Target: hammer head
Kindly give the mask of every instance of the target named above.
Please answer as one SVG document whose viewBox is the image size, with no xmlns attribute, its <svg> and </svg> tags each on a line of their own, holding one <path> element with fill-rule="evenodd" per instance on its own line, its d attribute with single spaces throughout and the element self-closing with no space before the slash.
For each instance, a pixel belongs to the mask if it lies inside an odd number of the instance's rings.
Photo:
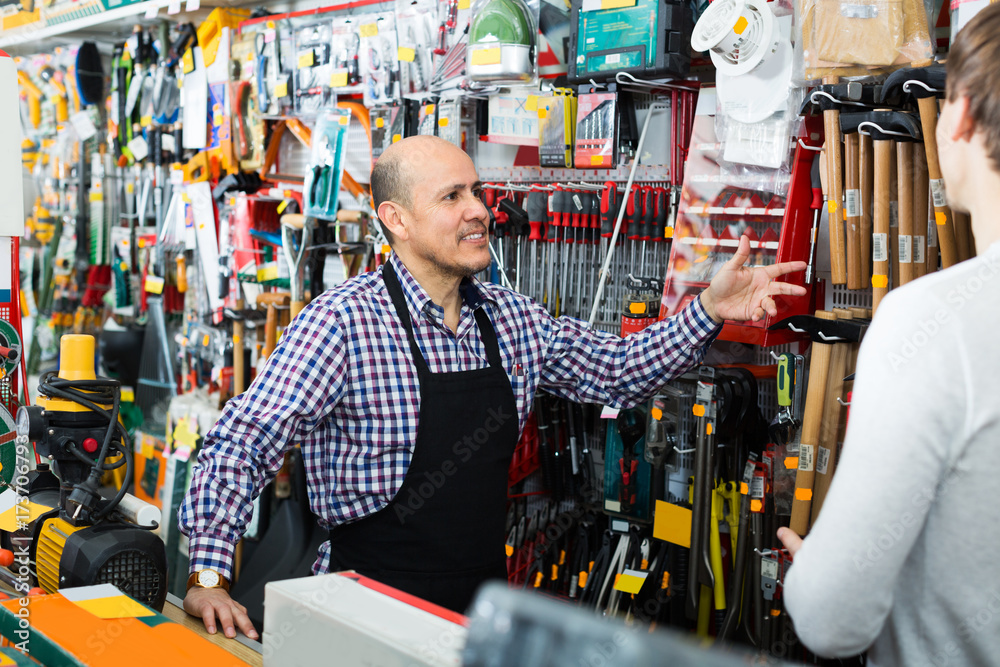
<svg viewBox="0 0 1000 667">
<path fill-rule="evenodd" d="M 861 132 L 870 135 L 874 141 L 922 141 L 921 125 L 913 115 L 905 112 L 888 110 L 873 110 L 873 111 L 853 113 L 842 113 L 840 117 L 841 131 L 845 133 Z"/>
<path fill-rule="evenodd" d="M 918 99 L 930 97 L 944 97 L 946 76 L 944 63 L 934 63 L 924 67 L 914 67 L 897 70 L 890 75 L 885 81 L 882 88 L 882 99 L 886 100 L 896 96 L 908 96 Z"/>
</svg>

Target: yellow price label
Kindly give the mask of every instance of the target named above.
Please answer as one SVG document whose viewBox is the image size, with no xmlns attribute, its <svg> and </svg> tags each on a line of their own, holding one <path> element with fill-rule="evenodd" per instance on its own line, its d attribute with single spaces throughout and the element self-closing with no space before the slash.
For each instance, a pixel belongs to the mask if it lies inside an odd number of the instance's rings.
<svg viewBox="0 0 1000 667">
<path fill-rule="evenodd" d="M 335 88 L 348 86 L 348 71 L 340 71 L 331 74 L 330 82 L 330 86 Z"/>
<path fill-rule="evenodd" d="M 408 47 L 401 47 L 403 46 L 397 48 L 397 59 L 402 62 L 413 62 L 415 59 L 415 49 Z"/>
<path fill-rule="evenodd" d="M 438 123 L 439 127 L 447 127 L 449 123 L 449 118 L 447 117 L 441 117 L 443 118 L 439 118 Z"/>
<path fill-rule="evenodd" d="M 288 87 L 287 82 L 280 82 L 275 85 L 274 91 L 275 97 L 280 98 L 287 97 L 288 93 Z"/>
<path fill-rule="evenodd" d="M 374 37 L 378 35 L 378 26 L 376 21 L 371 23 L 360 25 L 359 31 L 360 37 L 367 38 Z"/>
<path fill-rule="evenodd" d="M 164 278 L 152 275 L 147 275 L 144 285 L 145 292 L 158 295 L 162 294 L 165 284 L 165 280 Z"/>
<path fill-rule="evenodd" d="M 395 143 L 401 140 L 401 135 L 397 133 L 392 136 L 392 143 Z"/>
<path fill-rule="evenodd" d="M 376 128 L 380 129 L 383 128 L 384 124 L 384 120 L 382 117 L 378 117 L 375 122 Z"/>
<path fill-rule="evenodd" d="M 604 156 L 598 155 L 591 155 L 590 161 L 592 166 L 604 164 Z"/>
<path fill-rule="evenodd" d="M 480 66 L 497 65 L 501 63 L 501 49 L 498 47 L 490 47 L 488 48 L 480 48 L 473 51 L 471 57 L 471 62 L 472 66 Z"/>
<path fill-rule="evenodd" d="M 529 95 L 526 100 L 525 105 L 525 110 L 529 112 L 535 112 L 538 108 L 538 104 L 539 96 L 535 95 Z"/>
<path fill-rule="evenodd" d="M 315 56 L 314 51 L 310 50 L 306 52 L 299 55 L 298 60 L 298 69 L 308 68 L 313 66 L 315 61 Z"/>
<path fill-rule="evenodd" d="M 458 7 L 457 5 L 458 10 L 466 10 L 470 8 L 471 4 L 471 0 L 458 0 Z"/>
</svg>

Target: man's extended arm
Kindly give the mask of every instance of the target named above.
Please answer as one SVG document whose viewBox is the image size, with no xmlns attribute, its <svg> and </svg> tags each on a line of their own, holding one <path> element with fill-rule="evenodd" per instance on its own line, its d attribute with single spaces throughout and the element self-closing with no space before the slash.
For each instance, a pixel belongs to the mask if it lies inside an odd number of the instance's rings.
<svg viewBox="0 0 1000 667">
<path fill-rule="evenodd" d="M 330 324 L 330 309 L 313 307 L 304 310 L 290 327 L 256 379 L 244 394 L 228 403 L 221 419 L 206 436 L 189 489 L 178 513 L 180 530 L 189 536 L 190 572 L 212 568 L 231 580 L 235 547 L 251 517 L 252 502 L 280 468 L 285 451 L 323 419 L 342 396 L 346 383 L 345 347 L 340 330 Z M 216 614 L 229 637 L 233 631 L 233 619 L 249 635 L 253 630 L 243 609 L 220 590 L 192 590 L 185 599 L 186 611 L 203 617 L 207 628 L 213 632 Z"/>
</svg>

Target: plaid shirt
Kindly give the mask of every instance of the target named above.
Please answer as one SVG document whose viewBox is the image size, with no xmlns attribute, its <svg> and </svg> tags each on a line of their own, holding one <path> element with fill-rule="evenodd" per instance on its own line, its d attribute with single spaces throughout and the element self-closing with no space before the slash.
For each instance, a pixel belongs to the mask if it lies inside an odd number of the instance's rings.
<svg viewBox="0 0 1000 667">
<path fill-rule="evenodd" d="M 218 423 L 206 434 L 189 489 L 179 511 L 179 529 L 190 536 L 190 572 L 210 567 L 230 578 L 235 545 L 251 518 L 253 500 L 280 469 L 285 451 L 299 442 L 306 469 L 310 507 L 326 528 L 359 519 L 386 506 L 402 485 L 417 434 L 420 395 L 417 375 L 407 339 L 378 269 L 324 292 L 297 316 L 249 389 L 228 403 Z M 397 258 L 393 257 L 418 343 L 432 373 L 477 369 L 489 365 L 472 310 L 485 306 L 496 330 L 502 361 L 512 384 L 522 429 L 539 388 L 574 401 L 626 407 L 650 398 L 664 383 L 698 364 L 719 330 L 697 299 L 678 315 L 625 338 L 591 329 L 583 320 L 553 317 L 531 299 L 497 285 L 466 281 L 461 289 L 464 302 L 456 335 L 444 326 L 444 310 L 435 304 Z M 324 543 L 313 567 L 315 574 L 327 571 L 329 543 Z"/>
</svg>

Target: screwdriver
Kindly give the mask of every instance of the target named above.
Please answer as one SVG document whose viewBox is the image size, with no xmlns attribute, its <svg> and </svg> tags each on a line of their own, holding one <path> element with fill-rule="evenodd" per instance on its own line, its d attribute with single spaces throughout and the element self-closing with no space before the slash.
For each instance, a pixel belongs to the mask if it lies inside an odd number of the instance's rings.
<svg viewBox="0 0 1000 667">
<path fill-rule="evenodd" d="M 611 239 L 614 234 L 614 228 L 620 204 L 619 196 L 616 184 L 610 181 L 605 183 L 605 188 L 602 192 L 600 211 L 600 218 L 601 222 L 600 231 L 601 236 L 600 261 L 604 262 L 609 252 L 609 242 L 602 239 Z"/>
<path fill-rule="evenodd" d="M 816 240 L 820 218 L 821 209 L 825 207 L 825 199 L 823 191 L 820 170 L 820 154 L 814 156 L 810 174 L 811 183 L 812 199 L 810 206 L 813 210 L 813 221 L 811 231 L 809 256 L 805 276 L 805 284 L 808 285 L 812 283 L 812 278 Z"/>
<path fill-rule="evenodd" d="M 653 237 L 656 212 L 655 205 L 655 188 L 648 186 L 642 189 L 642 200 L 643 204 L 642 209 L 641 223 L 638 235 L 640 240 L 642 241 L 640 255 L 640 277 L 645 277 L 647 243 Z"/>
<path fill-rule="evenodd" d="M 667 241 L 668 230 L 669 196 L 666 189 L 661 187 L 654 188 L 654 199 L 655 215 L 652 233 L 652 240 L 654 243 L 654 264 L 655 274 L 657 278 L 661 279 L 665 278 L 666 270 L 666 257 L 661 264 L 661 254 L 657 249 L 655 244 Z"/>
<path fill-rule="evenodd" d="M 531 261 L 529 286 L 529 296 L 540 302 L 541 298 L 541 291 L 540 287 L 541 279 L 538 261 L 538 243 L 543 240 L 543 233 L 548 212 L 547 196 L 543 191 L 534 190 L 529 193 L 526 204 L 530 230 L 528 239 L 531 243 L 530 255 Z"/>
</svg>

